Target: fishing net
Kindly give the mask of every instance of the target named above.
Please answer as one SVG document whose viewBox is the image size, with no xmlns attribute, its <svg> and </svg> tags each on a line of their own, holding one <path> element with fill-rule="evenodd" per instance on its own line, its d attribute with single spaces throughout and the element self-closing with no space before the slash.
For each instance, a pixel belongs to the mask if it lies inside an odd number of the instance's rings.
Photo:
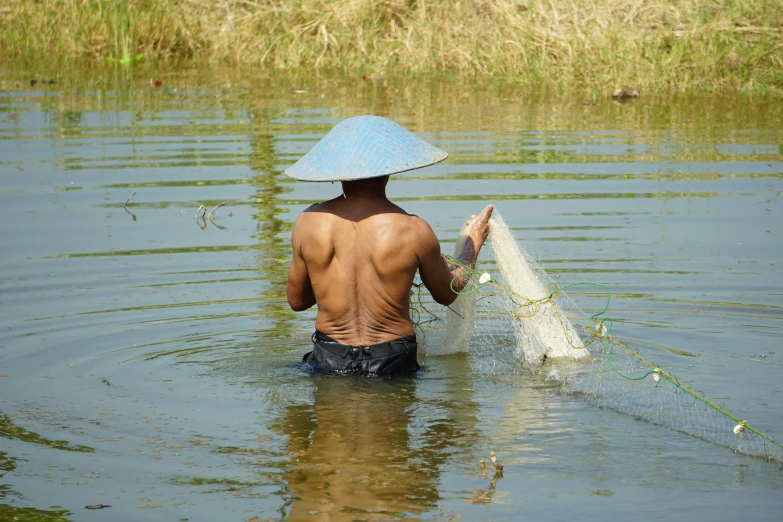
<svg viewBox="0 0 783 522">
<path fill-rule="evenodd" d="M 474 372 L 497 378 L 539 373 L 561 385 L 564 392 L 577 394 L 594 404 L 677 430 L 732 449 L 737 452 L 783 463 L 783 446 L 770 435 L 759 430 L 687 385 L 670 372 L 647 359 L 638 347 L 614 337 L 612 319 L 607 318 L 610 294 L 605 286 L 594 283 L 579 283 L 560 286 L 522 249 L 496 209 L 490 223 L 489 245 L 492 250 L 475 270 L 465 266 L 471 277 L 453 304 L 445 309 L 436 305 L 420 284 L 414 286 L 411 301 L 411 312 L 423 350 L 430 357 L 466 351 Z M 593 296 L 603 296 L 603 306 L 589 316 L 567 296 L 566 290 L 577 286 L 587 288 Z M 467 235 L 463 229 L 455 248 L 455 257 L 462 249 Z M 449 262 L 460 265 L 456 258 L 449 258 Z"/>
</svg>

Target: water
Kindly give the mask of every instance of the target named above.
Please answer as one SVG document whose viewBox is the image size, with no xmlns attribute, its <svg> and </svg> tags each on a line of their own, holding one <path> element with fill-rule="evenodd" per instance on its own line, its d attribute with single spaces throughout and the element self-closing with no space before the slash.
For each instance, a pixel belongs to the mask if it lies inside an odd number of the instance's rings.
<svg viewBox="0 0 783 522">
<path fill-rule="evenodd" d="M 308 204 L 339 194 L 339 186 L 290 182 L 281 173 L 342 118 L 370 112 L 390 117 L 452 154 L 444 164 L 392 178 L 390 198 L 430 222 L 449 253 L 465 219 L 491 201 L 556 282 L 602 282 L 612 290 L 613 335 L 645 343 L 645 355 L 758 428 L 783 437 L 780 267 L 783 110 L 779 100 L 723 97 L 641 98 L 638 103 L 585 105 L 580 97 L 538 97 L 490 85 L 413 81 L 408 83 L 254 77 L 250 73 L 181 71 L 163 75 L 164 88 L 150 88 L 142 75 L 66 71 L 55 86 L 11 88 L 0 92 L 0 412 L 0 520 L 218 520 L 415 518 L 428 520 L 601 519 L 611 515 L 657 520 L 732 519 L 776 520 L 783 505 L 781 465 L 747 457 L 683 434 L 590 405 L 578 396 L 563 394 L 542 375 L 519 375 L 511 382 L 471 370 L 470 358 L 458 355 L 423 360 L 426 370 L 412 380 L 354 379 L 310 376 L 297 366 L 312 333 L 314 313 L 291 313 L 283 299 L 292 222 Z M 505 467 L 502 477 L 478 468 L 493 449 Z M 29 81 L 31 73 L 15 70 L 0 74 L 0 86 Z M 203 228 L 194 219 L 200 204 L 210 209 L 225 201 Z M 599 306 L 593 294 L 571 295 L 588 313 Z M 95 502 L 114 506 L 95 514 L 83 508 Z"/>
</svg>

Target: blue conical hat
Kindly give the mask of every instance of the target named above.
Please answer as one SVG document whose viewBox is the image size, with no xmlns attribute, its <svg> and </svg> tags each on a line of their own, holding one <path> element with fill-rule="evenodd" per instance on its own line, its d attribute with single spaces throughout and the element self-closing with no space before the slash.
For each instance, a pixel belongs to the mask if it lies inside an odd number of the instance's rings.
<svg viewBox="0 0 783 522">
<path fill-rule="evenodd" d="M 341 121 L 295 164 L 286 170 L 285 174 L 294 179 L 305 181 L 347 181 L 371 178 L 403 172 L 428 166 L 446 159 L 447 153 L 427 143 L 414 134 L 388 119 L 382 117 L 365 115 L 354 117 Z"/>
</svg>

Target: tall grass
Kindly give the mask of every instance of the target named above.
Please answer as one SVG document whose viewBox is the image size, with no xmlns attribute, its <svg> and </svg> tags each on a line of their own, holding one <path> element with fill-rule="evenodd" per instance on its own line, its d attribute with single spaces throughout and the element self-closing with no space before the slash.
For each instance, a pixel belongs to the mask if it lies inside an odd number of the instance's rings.
<svg viewBox="0 0 783 522">
<path fill-rule="evenodd" d="M 574 87 L 611 88 L 626 84 L 648 90 L 710 88 L 783 89 L 783 0 L 281 0 L 5 0 L 0 7 L 0 52 L 7 58 L 33 59 L 90 57 L 100 61 L 110 57 L 142 55 L 150 61 L 190 58 L 203 62 L 255 66 L 271 70 L 328 70 L 367 75 L 433 74 L 476 75 L 515 80 L 534 88 L 563 88 Z"/>
</svg>

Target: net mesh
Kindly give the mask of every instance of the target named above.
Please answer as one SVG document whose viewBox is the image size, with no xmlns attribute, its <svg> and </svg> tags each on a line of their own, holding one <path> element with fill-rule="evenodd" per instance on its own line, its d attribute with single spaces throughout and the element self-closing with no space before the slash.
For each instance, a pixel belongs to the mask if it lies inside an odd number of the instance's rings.
<svg viewBox="0 0 783 522">
<path fill-rule="evenodd" d="M 481 268 L 470 269 L 470 280 L 452 305 L 445 309 L 435 305 L 420 284 L 414 287 L 411 302 L 412 315 L 423 350 L 429 356 L 467 352 L 474 372 L 501 377 L 535 373 L 546 374 L 546 379 L 560 384 L 564 392 L 578 394 L 591 403 L 677 430 L 732 449 L 737 452 L 783 463 L 783 446 L 772 436 L 759 430 L 712 401 L 645 357 L 639 347 L 613 337 L 612 320 L 604 317 L 609 305 L 609 292 L 605 287 L 590 282 L 558 286 L 515 240 L 512 232 L 496 210 L 491 220 L 489 242 L 491 250 Z M 592 295 L 603 296 L 604 307 L 587 316 L 564 291 L 575 286 L 586 286 Z M 455 257 L 462 249 L 467 235 L 463 229 L 455 247 Z"/>
</svg>

